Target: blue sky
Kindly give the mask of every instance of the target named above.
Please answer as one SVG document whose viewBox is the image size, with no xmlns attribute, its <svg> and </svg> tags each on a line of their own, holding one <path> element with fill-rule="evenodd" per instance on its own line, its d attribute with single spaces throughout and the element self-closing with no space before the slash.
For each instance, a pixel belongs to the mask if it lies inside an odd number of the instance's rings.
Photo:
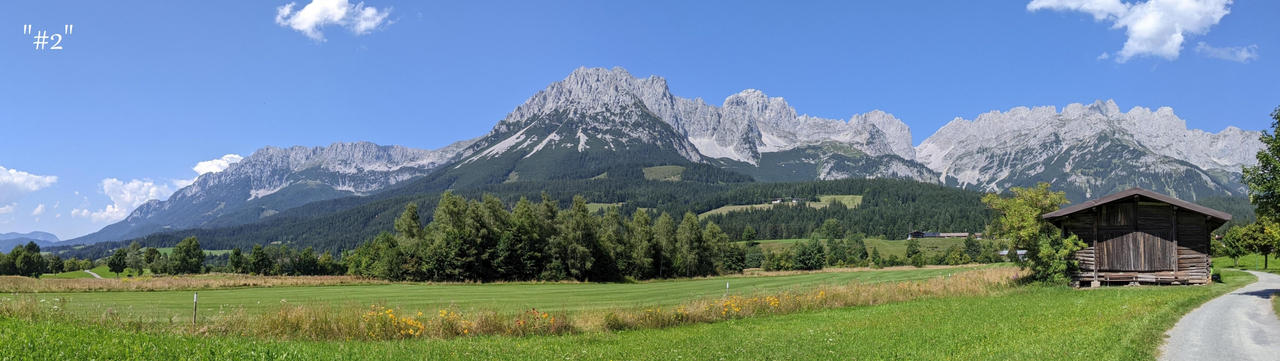
<svg viewBox="0 0 1280 361">
<path fill-rule="evenodd" d="M 303 0 L 282 11 L 289 1 L 164 2 L 19 1 L 0 6 L 0 148 L 0 232 L 43 230 L 68 238 L 92 232 L 122 217 L 147 198 L 164 198 L 196 175 L 195 165 L 231 154 L 247 156 L 260 146 L 325 145 L 341 140 L 433 148 L 482 134 L 529 96 L 580 66 L 626 67 L 635 76 L 663 75 L 677 96 L 701 97 L 718 105 L 726 96 L 751 87 L 786 99 L 801 113 L 841 119 L 877 108 L 893 113 L 911 126 L 917 143 L 952 119 L 1025 105 L 1057 105 L 1113 98 L 1122 108 L 1171 106 L 1192 127 L 1216 132 L 1231 124 L 1249 130 L 1269 127 L 1268 113 L 1280 103 L 1280 55 L 1279 1 L 1061 0 L 969 2 L 914 1 L 858 2 L 735 1 L 427 2 Z M 58 34 L 74 23 L 60 50 L 35 50 L 24 25 Z M 348 10 L 348 15 L 325 18 L 322 5 Z M 1170 47 L 1172 35 L 1182 35 L 1182 42 Z"/>
</svg>

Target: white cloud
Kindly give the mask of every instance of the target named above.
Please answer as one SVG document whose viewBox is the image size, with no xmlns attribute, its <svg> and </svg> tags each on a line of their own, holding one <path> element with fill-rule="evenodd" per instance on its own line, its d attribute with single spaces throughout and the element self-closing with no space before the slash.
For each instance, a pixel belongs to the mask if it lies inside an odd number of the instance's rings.
<svg viewBox="0 0 1280 361">
<path fill-rule="evenodd" d="M 97 211 L 90 211 L 86 209 L 73 209 L 72 216 L 90 218 L 95 222 L 113 222 L 123 219 L 128 216 L 130 212 L 147 201 L 166 198 L 174 192 L 163 184 L 157 184 L 149 180 L 142 180 L 134 179 L 126 183 L 114 178 L 107 178 L 102 181 L 103 192 L 111 199 L 112 203 Z"/>
<path fill-rule="evenodd" d="M 32 211 L 31 215 L 34 216 L 38 216 L 44 213 L 45 211 L 45 206 L 42 202 L 42 204 L 40 204 Z"/>
<path fill-rule="evenodd" d="M 192 169 L 200 175 L 208 173 L 213 173 L 220 172 L 228 168 L 232 164 L 239 162 L 244 159 L 242 156 L 235 154 L 226 154 L 220 158 L 211 160 L 198 162 Z"/>
<path fill-rule="evenodd" d="M 200 175 L 220 172 L 228 168 L 233 164 L 237 163 L 243 160 L 242 156 L 235 154 L 227 154 L 219 158 L 199 162 L 191 169 L 198 173 L 197 177 L 189 179 L 177 179 L 172 181 L 176 189 L 184 188 L 194 183 Z"/>
<path fill-rule="evenodd" d="M 391 9 L 386 8 L 380 9 L 366 5 L 362 2 L 353 5 L 347 0 L 313 0 L 295 12 L 296 3 L 292 2 L 277 8 L 275 20 L 277 24 L 297 30 L 312 39 L 318 41 L 325 41 L 324 35 L 319 28 L 329 25 L 336 25 L 345 27 L 357 35 L 363 35 L 384 24 Z"/>
<path fill-rule="evenodd" d="M 1090 14 L 1098 21 L 1107 21 L 1112 23 L 1115 29 L 1124 28 L 1128 37 L 1122 49 L 1115 53 L 1113 57 L 1117 63 L 1123 63 L 1136 56 L 1149 55 L 1162 57 L 1171 60 L 1178 58 L 1186 34 L 1204 34 L 1223 17 L 1229 13 L 1229 6 L 1233 0 L 1151 0 L 1132 3 L 1126 3 L 1119 0 L 1033 0 L 1026 6 L 1029 11 L 1045 10 L 1076 11 Z"/>
<path fill-rule="evenodd" d="M 1195 50 L 1199 54 L 1212 58 L 1233 61 L 1243 63 L 1247 63 L 1258 58 L 1257 50 L 1258 46 L 1253 45 L 1238 47 L 1215 47 L 1210 45 L 1205 42 L 1199 42 Z"/>
<path fill-rule="evenodd" d="M 1095 59 L 1100 60 L 1106 60 L 1110 58 L 1110 57 L 1109 53 L 1105 52 L 1103 52 Z"/>
<path fill-rule="evenodd" d="M 0 166 L 0 204 L 7 203 L 16 200 L 21 196 L 27 193 L 36 191 L 48 187 L 57 181 L 57 176 L 46 176 L 36 175 L 26 172 L 14 169 L 10 169 Z"/>
<path fill-rule="evenodd" d="M 0 214 L 5 214 L 12 213 L 16 207 L 18 205 L 15 203 L 11 203 L 11 204 L 4 206 L 0 206 Z"/>
</svg>

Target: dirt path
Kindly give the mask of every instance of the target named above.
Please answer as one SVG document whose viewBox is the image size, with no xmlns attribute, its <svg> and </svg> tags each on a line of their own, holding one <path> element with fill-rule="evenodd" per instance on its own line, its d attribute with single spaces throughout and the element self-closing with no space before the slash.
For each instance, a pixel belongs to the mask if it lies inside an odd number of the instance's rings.
<svg viewBox="0 0 1280 361">
<path fill-rule="evenodd" d="M 1168 333 L 1159 359 L 1163 361 L 1188 360 L 1276 360 L 1280 352 L 1280 321 L 1274 311 L 1270 299 L 1273 293 L 1280 292 L 1280 275 L 1248 271 L 1258 277 L 1258 281 L 1210 301 L 1186 315 Z"/>
<path fill-rule="evenodd" d="M 90 270 L 85 270 L 83 271 L 91 275 L 95 278 L 97 279 L 101 279 L 104 277 L 102 277 L 94 272 L 93 272 Z"/>
</svg>

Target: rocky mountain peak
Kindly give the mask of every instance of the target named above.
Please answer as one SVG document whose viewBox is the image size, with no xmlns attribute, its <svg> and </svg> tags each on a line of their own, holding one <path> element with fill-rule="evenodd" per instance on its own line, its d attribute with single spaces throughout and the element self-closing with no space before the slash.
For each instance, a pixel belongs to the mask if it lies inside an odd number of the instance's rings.
<svg viewBox="0 0 1280 361">
<path fill-rule="evenodd" d="M 771 97 L 758 89 L 747 89 L 727 97 L 719 108 L 700 99 L 689 99 L 672 95 L 666 80 L 660 77 L 636 78 L 623 68 L 610 68 L 580 68 L 536 94 L 506 117 L 490 134 L 505 134 L 529 127 L 522 122 L 532 117 L 559 111 L 571 116 L 620 110 L 640 102 L 644 109 L 671 126 L 694 145 L 699 153 L 714 158 L 722 158 L 754 164 L 759 160 L 761 152 L 774 152 L 831 141 L 844 142 L 871 155 L 894 154 L 911 161 L 915 157 L 908 126 L 889 114 L 879 111 L 853 116 L 848 122 L 800 114 L 781 97 Z"/>
<path fill-rule="evenodd" d="M 1143 154 L 1140 164 L 1123 164 L 1119 172 L 1145 172 L 1170 176 L 1187 162 L 1204 175 L 1202 189 L 1235 189 L 1241 167 L 1255 163 L 1254 154 L 1262 147 L 1257 132 L 1229 129 L 1214 133 L 1188 128 L 1185 121 L 1177 116 L 1172 108 L 1164 107 L 1153 110 L 1143 107 L 1134 107 L 1123 113 L 1113 100 L 1067 105 L 1059 112 L 1053 107 L 1016 107 L 1004 112 L 994 111 L 982 114 L 971 121 L 957 118 L 916 147 L 917 158 L 925 165 L 941 174 L 942 180 L 981 186 L 996 192 L 1011 179 L 1035 174 L 1019 175 L 1011 166 L 1040 163 L 1043 168 L 1033 173 L 1067 171 L 1059 181 L 1090 189 L 1086 183 L 1112 181 L 1102 173 L 1086 175 L 1070 173 L 1079 168 L 1072 159 L 1083 149 L 1125 149 Z M 1215 175 L 1204 171 L 1216 171 L 1237 174 L 1234 178 L 1212 179 Z M 1090 169 L 1094 173 L 1112 170 Z"/>
</svg>

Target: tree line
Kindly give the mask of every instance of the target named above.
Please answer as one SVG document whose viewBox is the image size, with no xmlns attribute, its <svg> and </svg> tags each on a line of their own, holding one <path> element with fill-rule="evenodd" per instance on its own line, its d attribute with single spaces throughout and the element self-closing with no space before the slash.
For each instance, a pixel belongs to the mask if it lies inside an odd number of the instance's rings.
<svg viewBox="0 0 1280 361">
<path fill-rule="evenodd" d="M 971 236 L 965 238 L 962 245 L 950 247 L 941 253 L 929 255 L 922 251 L 918 239 L 907 240 L 905 258 L 897 255 L 882 256 L 876 247 L 865 245 L 863 234 L 849 231 L 835 218 L 823 222 L 807 241 L 800 241 L 784 249 L 776 251 L 763 250 L 757 242 L 749 242 L 745 265 L 749 268 L 759 267 L 767 271 L 796 270 L 817 270 L 826 267 L 888 267 L 906 265 L 921 267 L 928 265 L 960 265 L 972 263 L 994 263 L 1007 261 L 999 252 L 1009 246 L 990 242 L 982 242 Z M 749 227 L 742 237 L 746 238 L 754 234 L 754 229 Z"/>
<path fill-rule="evenodd" d="M 179 243 L 169 255 L 153 247 L 143 247 L 137 242 L 133 242 L 127 247 L 116 249 L 105 261 L 109 271 L 115 273 L 117 277 L 122 273 L 139 276 L 148 270 L 153 274 L 168 275 L 194 274 L 209 272 L 240 273 L 271 276 L 280 275 L 337 275 L 346 273 L 346 267 L 329 253 L 317 254 L 311 246 L 301 250 L 282 245 L 254 245 L 247 256 L 238 247 L 223 255 L 206 255 L 196 237 L 188 237 Z"/>
<path fill-rule="evenodd" d="M 429 281 L 496 281 L 543 280 L 616 281 L 638 279 L 705 276 L 739 272 L 744 268 L 746 249 L 741 245 L 730 244 L 728 235 L 713 223 L 703 223 L 693 212 L 687 212 L 678 220 L 665 211 L 654 218 L 648 210 L 640 209 L 625 217 L 617 207 L 611 207 L 602 213 L 590 211 L 584 197 L 575 196 L 569 208 L 561 210 L 555 200 L 544 194 L 539 204 L 522 197 L 510 209 L 494 195 L 485 195 L 479 200 L 469 200 L 446 191 L 435 208 L 433 221 L 423 228 L 416 204 L 410 203 L 394 223 L 395 233 L 384 233 L 344 255 L 349 274 L 393 280 Z"/>
<path fill-rule="evenodd" d="M 605 179 L 580 179 L 515 182 L 454 189 L 453 193 L 474 200 L 490 194 L 509 206 L 522 197 L 537 200 L 544 192 L 562 208 L 570 206 L 575 195 L 595 203 L 618 203 L 622 214 L 632 214 L 639 209 L 647 210 L 652 219 L 664 211 L 678 219 L 687 212 L 698 214 L 726 205 L 761 204 L 781 197 L 813 201 L 822 195 L 862 195 L 862 203 L 856 207 L 833 205 L 823 209 L 798 206 L 763 211 L 737 212 L 706 217 L 703 221 L 714 222 L 735 241 L 747 224 L 755 226 L 760 239 L 805 238 L 826 218 L 835 218 L 856 232 L 897 240 L 914 230 L 968 232 L 980 232 L 993 214 L 980 203 L 981 193 L 905 180 L 883 179 L 852 179 L 824 181 L 777 183 L 715 183 L 657 181 L 617 177 L 612 170 Z M 208 249 L 241 249 L 246 252 L 255 244 L 279 243 L 299 248 L 311 246 L 318 252 L 330 252 L 336 256 L 393 227 L 393 221 L 407 203 L 438 204 L 443 190 L 451 186 L 447 178 L 429 188 L 415 187 L 393 188 L 366 198 L 346 198 L 317 202 L 285 211 L 257 222 L 238 226 L 163 232 L 137 239 L 143 247 L 171 247 L 186 237 L 197 236 Z M 77 248 L 61 247 L 55 249 L 65 257 L 98 258 L 108 256 L 112 250 L 130 245 L 130 241 L 93 244 Z M 421 207 L 419 217 L 425 221 L 433 220 L 435 207 Z"/>
<path fill-rule="evenodd" d="M 34 242 L 29 242 L 25 245 L 15 246 L 8 254 L 0 253 L 0 275 L 36 277 L 46 273 L 57 273 L 90 269 L 94 267 L 94 263 L 89 260 L 70 258 L 64 260 L 58 254 L 43 254 L 40 247 Z"/>
</svg>

